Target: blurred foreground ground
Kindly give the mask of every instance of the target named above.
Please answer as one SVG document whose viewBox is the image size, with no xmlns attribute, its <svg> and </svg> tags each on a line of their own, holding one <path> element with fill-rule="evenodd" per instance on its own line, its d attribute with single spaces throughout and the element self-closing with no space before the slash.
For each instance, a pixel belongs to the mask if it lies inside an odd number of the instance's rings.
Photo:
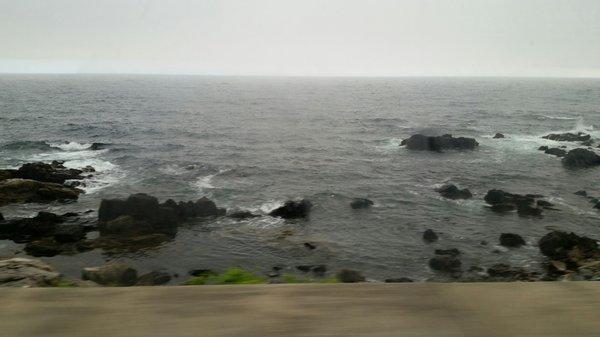
<svg viewBox="0 0 600 337">
<path fill-rule="evenodd" d="M 600 282 L 544 283 L 360 284 L 255 285 L 239 286 L 139 287 L 125 288 L 64 288 L 0 289 L 0 337 L 40 336 L 49 337 L 103 337 L 155 337 L 236 336 L 242 337 L 293 336 L 421 336 L 425 337 L 452 336 L 484 337 L 515 336 L 600 337 Z"/>
</svg>

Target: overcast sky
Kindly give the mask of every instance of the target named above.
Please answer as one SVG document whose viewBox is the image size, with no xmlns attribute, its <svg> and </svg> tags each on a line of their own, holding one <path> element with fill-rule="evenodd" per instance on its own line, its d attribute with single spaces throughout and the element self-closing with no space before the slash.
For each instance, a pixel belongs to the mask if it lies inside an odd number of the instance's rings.
<svg viewBox="0 0 600 337">
<path fill-rule="evenodd" d="M 331 75 L 352 76 L 475 75 L 600 77 L 600 0 L 320 0 L 7 0 L 0 0 L 0 72 L 119 73 L 172 73 L 250 75 Z"/>
</svg>

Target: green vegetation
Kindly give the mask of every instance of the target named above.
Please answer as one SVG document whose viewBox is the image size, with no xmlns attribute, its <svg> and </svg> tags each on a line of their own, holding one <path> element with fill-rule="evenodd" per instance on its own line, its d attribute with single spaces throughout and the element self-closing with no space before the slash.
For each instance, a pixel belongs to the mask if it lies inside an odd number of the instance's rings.
<svg viewBox="0 0 600 337">
<path fill-rule="evenodd" d="M 267 283 L 266 278 L 257 276 L 251 272 L 245 270 L 240 268 L 232 268 L 223 274 L 219 275 L 213 275 L 209 274 L 195 277 L 185 282 L 185 285 L 213 285 L 236 284 L 260 284 Z"/>
</svg>

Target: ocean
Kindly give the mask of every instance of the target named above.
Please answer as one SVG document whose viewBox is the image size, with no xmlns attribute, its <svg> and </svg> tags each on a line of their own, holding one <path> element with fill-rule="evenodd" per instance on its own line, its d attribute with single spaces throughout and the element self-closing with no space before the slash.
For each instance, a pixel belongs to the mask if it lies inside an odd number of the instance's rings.
<svg viewBox="0 0 600 337">
<path fill-rule="evenodd" d="M 206 195 L 222 207 L 265 214 L 289 199 L 309 198 L 315 206 L 308 219 L 291 221 L 267 216 L 243 220 L 224 218 L 194 221 L 179 228 L 176 238 L 158 247 L 129 253 L 112 253 L 96 250 L 76 255 L 42 258 L 67 276 L 78 276 L 82 268 L 113 260 L 123 261 L 143 271 L 162 270 L 181 275 L 172 282 L 181 283 L 190 269 L 211 269 L 219 271 L 236 266 L 266 273 L 274 266 L 284 266 L 288 272 L 302 274 L 294 266 L 323 264 L 332 272 L 343 267 L 358 270 L 371 280 L 404 277 L 420 280 L 438 277 L 426 264 L 436 249 L 459 248 L 464 268 L 504 263 L 540 270 L 544 261 L 535 242 L 552 228 L 600 238 L 600 212 L 573 192 L 583 189 L 600 198 L 600 169 L 566 170 L 558 158 L 537 150 L 541 145 L 555 146 L 559 143 L 540 138 L 550 132 L 583 131 L 600 140 L 600 80 L 584 79 L 478 78 L 333 78 L 160 76 L 130 75 L 0 75 L 0 168 L 15 168 L 26 162 L 61 160 L 69 167 L 94 166 L 98 172 L 86 182 L 85 192 L 75 204 L 11 205 L 0 208 L 6 218 L 32 216 L 42 209 L 57 212 L 97 210 L 102 198 L 121 198 L 140 191 L 164 199 L 194 200 Z M 519 217 L 516 213 L 498 214 L 486 207 L 483 197 L 489 189 L 544 195 L 558 210 L 544 212 L 542 217 Z M 416 133 L 475 137 L 480 144 L 476 151 L 419 152 L 399 147 L 401 140 Z M 456 201 L 443 198 L 434 190 L 448 181 L 475 193 L 473 199 Z M 518 249 L 499 247 L 498 238 L 501 233 L 518 233 L 529 243 Z M 23 245 L 0 240 L 0 257 L 22 251 Z M 375 201 L 371 209 L 353 210 L 348 205 L 355 196 Z M 430 228 L 440 234 L 439 242 L 424 244 L 421 233 Z M 91 143 L 104 143 L 103 149 L 91 150 Z M 492 139 L 496 131 L 506 134 L 505 139 Z M 317 249 L 306 249 L 304 242 L 315 244 Z M 564 143 L 570 149 L 580 144 Z"/>
</svg>

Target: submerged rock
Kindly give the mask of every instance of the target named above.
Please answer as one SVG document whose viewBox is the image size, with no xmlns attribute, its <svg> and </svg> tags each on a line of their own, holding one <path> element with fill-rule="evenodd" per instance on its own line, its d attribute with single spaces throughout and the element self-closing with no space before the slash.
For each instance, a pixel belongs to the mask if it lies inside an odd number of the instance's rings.
<svg viewBox="0 0 600 337">
<path fill-rule="evenodd" d="M 302 199 L 301 201 L 287 201 L 283 206 L 276 209 L 272 211 L 269 215 L 286 219 L 301 218 L 307 217 L 313 205 L 310 201 L 306 199 Z"/>
<path fill-rule="evenodd" d="M 455 200 L 458 199 L 468 199 L 473 197 L 472 193 L 467 189 L 460 189 L 456 186 L 452 184 L 447 184 L 435 190 L 442 196 L 442 197 Z"/>
<path fill-rule="evenodd" d="M 456 256 L 448 255 L 437 255 L 429 260 L 429 265 L 432 270 L 445 272 L 449 272 L 451 273 L 460 271 L 461 267 L 461 262 Z"/>
<path fill-rule="evenodd" d="M 370 200 L 365 198 L 355 198 L 350 204 L 351 208 L 354 209 L 362 209 L 371 207 L 374 203 Z"/>
<path fill-rule="evenodd" d="M 102 285 L 113 286 L 131 286 L 137 284 L 137 271 L 125 264 L 121 263 L 111 263 L 98 267 L 84 268 L 82 272 L 82 279 L 92 281 Z"/>
<path fill-rule="evenodd" d="M 252 218 L 260 217 L 260 215 L 255 214 L 249 211 L 236 211 L 229 214 L 228 213 L 228 217 L 235 219 L 242 220 Z"/>
<path fill-rule="evenodd" d="M 590 139 L 592 137 L 588 134 L 587 134 L 580 132 L 576 134 L 567 132 L 568 133 L 556 134 L 550 134 L 542 137 L 542 138 L 557 141 L 566 141 L 571 142 L 582 141 L 586 141 Z"/>
<path fill-rule="evenodd" d="M 586 197 L 588 196 L 587 192 L 585 190 L 581 190 L 576 192 L 573 194 L 581 196 Z"/>
<path fill-rule="evenodd" d="M 592 167 L 600 165 L 600 156 L 594 152 L 590 150 L 578 148 L 572 150 L 568 152 L 562 160 L 563 165 L 569 168 L 583 168 Z"/>
<path fill-rule="evenodd" d="M 23 258 L 10 258 L 12 259 L 0 260 L 0 287 L 33 287 L 52 286 L 57 284 L 61 275 L 49 265 L 39 260 Z"/>
<path fill-rule="evenodd" d="M 9 179 L 0 181 L 0 206 L 12 203 L 45 203 L 55 201 L 74 200 L 78 199 L 79 194 L 84 192 L 79 189 L 58 184 L 24 179 Z"/>
<path fill-rule="evenodd" d="M 412 150 L 418 150 L 439 151 L 451 149 L 458 150 L 472 150 L 479 145 L 477 141 L 472 138 L 460 137 L 456 138 L 451 135 L 435 136 L 427 136 L 420 134 L 416 134 L 407 139 L 403 140 L 400 145 Z"/>
<path fill-rule="evenodd" d="M 547 146 L 541 146 L 537 149 L 540 151 L 545 151 L 549 149 L 549 147 Z"/>
<path fill-rule="evenodd" d="M 427 229 L 423 234 L 423 239 L 425 242 L 430 243 L 434 242 L 438 240 L 438 236 L 433 230 L 429 229 Z"/>
<path fill-rule="evenodd" d="M 336 275 L 336 277 L 340 282 L 345 283 L 354 283 L 363 282 L 365 281 L 365 277 L 359 272 L 354 270 L 346 269 L 342 269 Z"/>
<path fill-rule="evenodd" d="M 505 135 L 501 133 L 496 133 L 493 137 L 494 139 L 498 139 L 505 138 Z"/>
<path fill-rule="evenodd" d="M 3 222 L 5 220 L 1 212 L 0 214 L 0 222 Z"/>
<path fill-rule="evenodd" d="M 519 235 L 518 234 L 508 233 L 502 233 L 499 239 L 500 245 L 507 247 L 516 248 L 526 244 L 525 240 Z"/>
</svg>

